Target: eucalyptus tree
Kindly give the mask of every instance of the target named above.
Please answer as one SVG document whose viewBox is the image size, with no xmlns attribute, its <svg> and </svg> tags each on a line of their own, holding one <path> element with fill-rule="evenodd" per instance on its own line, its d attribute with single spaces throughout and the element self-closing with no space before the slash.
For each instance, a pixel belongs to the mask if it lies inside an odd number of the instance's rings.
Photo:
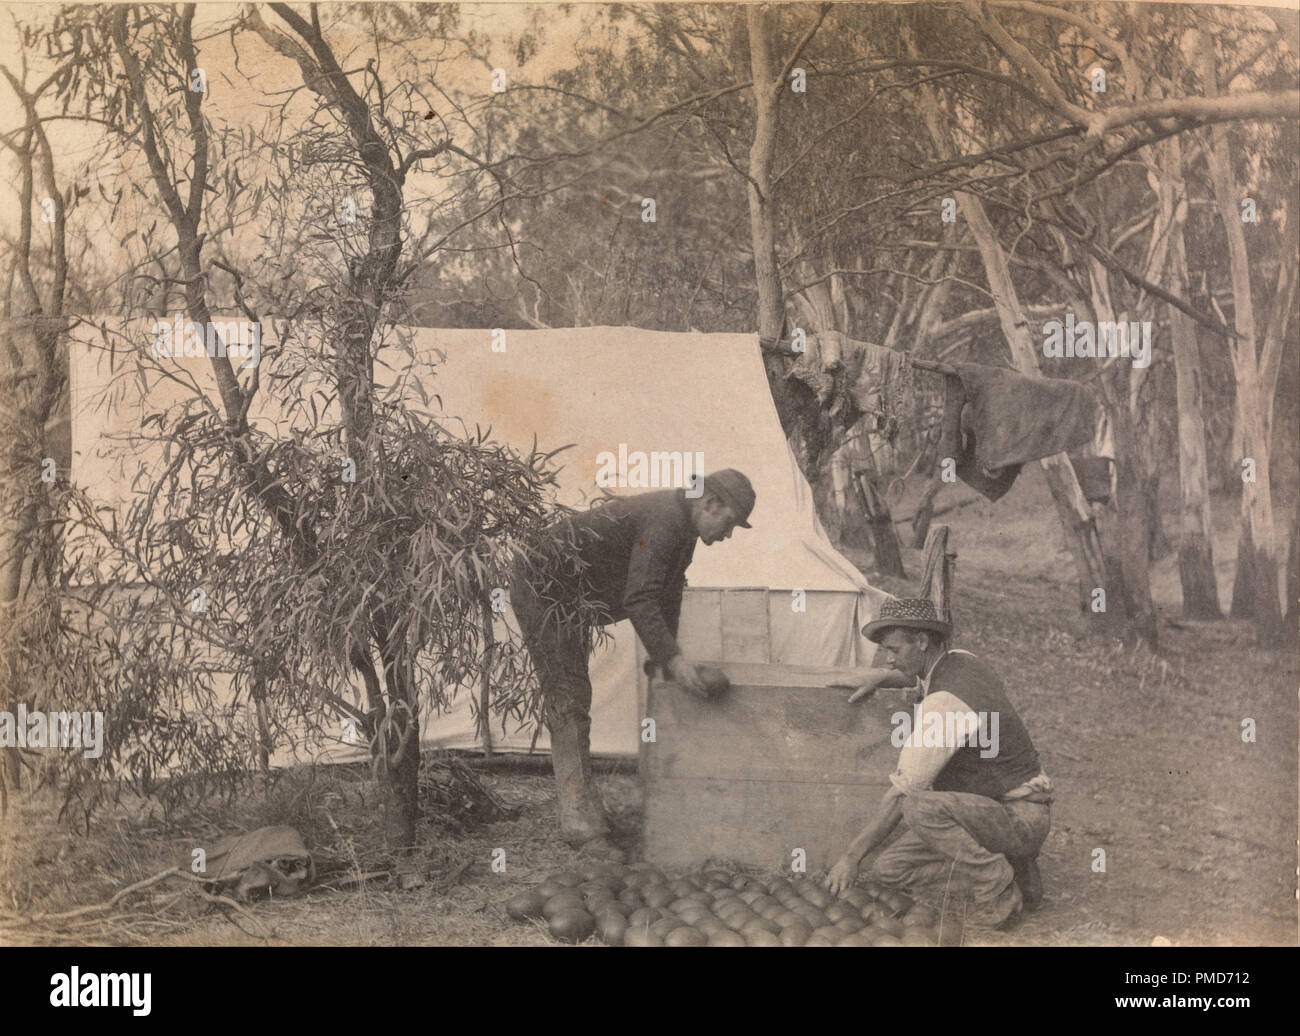
<svg viewBox="0 0 1300 1036">
<path fill-rule="evenodd" d="M 285 741 L 303 727 L 366 744 L 385 793 L 386 835 L 395 850 L 414 845 L 418 809 L 420 715 L 445 705 L 459 688 L 488 680 L 516 717 L 537 713 L 521 658 L 491 635 L 493 592 L 505 586 L 508 564 L 533 530 L 550 519 L 555 473 L 547 453 L 520 454 L 441 412 L 435 367 L 396 324 L 412 274 L 456 252 L 466 228 L 495 220 L 507 248 L 511 231 L 500 215 L 513 194 L 508 163 L 480 155 L 477 129 L 488 96 L 468 96 L 443 64 L 466 52 L 454 7 L 300 9 L 278 3 L 209 22 L 192 6 L 65 8 L 44 32 L 63 69 L 58 88 L 85 120 L 106 128 L 105 159 L 138 177 L 159 221 L 149 238 L 118 222 L 119 238 L 159 260 L 157 283 L 178 289 L 186 321 L 217 340 L 202 372 L 187 367 L 127 320 L 112 343 L 139 381 L 144 420 L 130 448 L 154 458 L 121 515 L 82 495 L 73 565 L 89 587 L 84 604 L 99 618 L 76 631 L 82 673 L 103 666 L 87 691 L 119 721 L 110 725 L 107 770 L 154 789 L 167 771 L 200 769 L 232 780 L 240 759 L 239 710 L 217 692 L 228 676 L 236 705 L 252 702 L 262 737 Z M 240 364 L 220 312 L 231 307 L 261 339 Z M 365 708 L 347 700 L 354 681 L 365 684 Z M 125 603 L 112 590 L 125 582 L 135 589 Z M 282 90 L 287 72 L 302 84 Z"/>
</svg>

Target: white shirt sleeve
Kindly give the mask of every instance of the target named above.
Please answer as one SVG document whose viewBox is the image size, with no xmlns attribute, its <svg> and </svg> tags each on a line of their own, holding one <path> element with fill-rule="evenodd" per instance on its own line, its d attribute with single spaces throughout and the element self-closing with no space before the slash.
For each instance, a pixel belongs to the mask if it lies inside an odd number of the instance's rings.
<svg viewBox="0 0 1300 1036">
<path fill-rule="evenodd" d="M 978 717 L 965 702 L 949 692 L 939 691 L 924 697 L 920 707 L 919 722 L 901 749 L 897 768 L 890 778 L 894 787 L 904 795 L 928 789 L 959 748 L 965 746 L 978 731 Z"/>
</svg>

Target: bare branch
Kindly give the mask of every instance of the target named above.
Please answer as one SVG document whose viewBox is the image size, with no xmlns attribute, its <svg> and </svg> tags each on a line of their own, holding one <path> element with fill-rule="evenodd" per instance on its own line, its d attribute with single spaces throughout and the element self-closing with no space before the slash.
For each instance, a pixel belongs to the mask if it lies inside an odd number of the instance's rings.
<svg viewBox="0 0 1300 1036">
<path fill-rule="evenodd" d="M 965 0 L 964 6 L 968 15 L 1013 62 L 1029 75 L 1056 110 L 1072 123 L 1083 126 L 1090 126 L 1095 116 L 1083 108 L 1070 102 L 1053 78 L 1027 48 L 1011 37 L 995 18 L 986 12 L 979 0 Z"/>
<path fill-rule="evenodd" d="M 786 81 L 790 75 L 796 62 L 812 39 L 833 7 L 832 3 L 823 3 L 820 8 L 816 20 L 799 41 L 785 63 L 775 81 L 771 86 L 775 96 L 779 97 Z"/>
<path fill-rule="evenodd" d="M 1164 98 L 1136 105 L 1113 109 L 1095 116 L 1089 124 L 1089 136 L 1097 137 L 1134 123 L 1169 118 L 1195 120 L 1201 124 L 1248 120 L 1270 121 L 1300 118 L 1300 90 L 1290 90 L 1277 93 L 1256 92 L 1207 97 Z"/>
</svg>

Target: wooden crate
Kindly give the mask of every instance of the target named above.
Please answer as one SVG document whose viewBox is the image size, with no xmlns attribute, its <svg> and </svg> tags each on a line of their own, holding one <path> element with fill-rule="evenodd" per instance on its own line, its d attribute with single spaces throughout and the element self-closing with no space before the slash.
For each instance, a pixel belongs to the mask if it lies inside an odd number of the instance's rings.
<svg viewBox="0 0 1300 1036">
<path fill-rule="evenodd" d="M 644 853 L 650 862 L 673 867 L 698 865 L 709 858 L 789 870 L 795 849 L 804 849 L 809 873 L 829 866 L 874 813 L 897 761 L 898 751 L 890 742 L 892 714 L 911 710 L 900 690 L 880 691 L 867 703 L 847 704 L 848 690 L 825 687 L 834 680 L 851 681 L 851 671 L 765 664 L 721 662 L 733 685 L 726 695 L 713 703 L 699 700 L 667 681 L 653 680 L 648 688 L 646 716 L 655 720 L 655 742 L 641 744 L 640 765 L 645 797 Z"/>
</svg>

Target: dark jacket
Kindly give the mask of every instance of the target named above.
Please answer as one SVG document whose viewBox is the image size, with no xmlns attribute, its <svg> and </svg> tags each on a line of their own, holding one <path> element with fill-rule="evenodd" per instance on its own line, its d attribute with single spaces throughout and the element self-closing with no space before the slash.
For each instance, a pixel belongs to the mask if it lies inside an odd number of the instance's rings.
<svg viewBox="0 0 1300 1036">
<path fill-rule="evenodd" d="M 587 511 L 566 517 L 547 529 L 527 568 L 517 570 L 542 596 L 555 600 L 565 596 L 577 596 L 580 587 L 586 601 L 600 605 L 588 621 L 601 625 L 627 618 L 631 621 L 652 662 L 663 665 L 680 652 L 676 640 L 686 569 L 691 561 L 697 539 L 684 489 L 649 492 L 600 502 Z"/>
</svg>

